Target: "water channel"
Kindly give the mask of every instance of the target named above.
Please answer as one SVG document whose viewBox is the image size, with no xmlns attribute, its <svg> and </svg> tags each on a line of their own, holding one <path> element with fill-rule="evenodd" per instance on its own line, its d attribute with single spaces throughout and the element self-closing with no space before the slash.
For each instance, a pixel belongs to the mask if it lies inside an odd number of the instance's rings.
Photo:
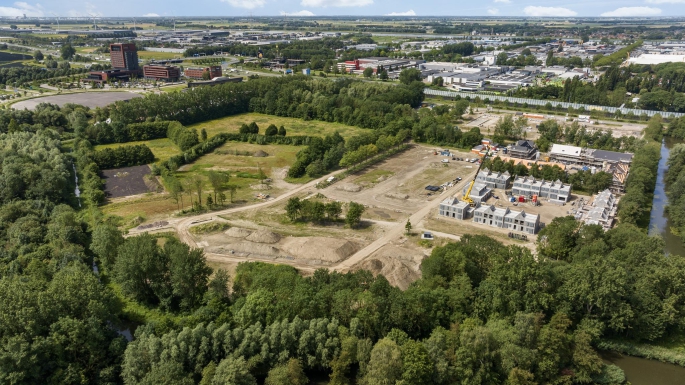
<svg viewBox="0 0 685 385">
<path fill-rule="evenodd" d="M 642 358 L 628 356 L 610 352 L 605 352 L 601 355 L 605 361 L 615 364 L 624 371 L 627 379 L 632 385 L 685 385 L 685 367 Z M 668 204 L 668 199 L 666 195 L 664 182 L 668 158 L 674 145 L 683 142 L 666 137 L 662 143 L 661 150 L 661 157 L 658 167 L 657 180 L 650 217 L 649 235 L 659 235 L 664 239 L 666 254 L 685 256 L 685 246 L 681 238 L 673 234 L 669 230 L 672 224 L 665 212 L 665 208 Z"/>
<path fill-rule="evenodd" d="M 661 158 L 659 162 L 658 169 L 657 180 L 650 217 L 649 235 L 660 235 L 664 240 L 666 253 L 669 254 L 685 256 L 685 246 L 682 240 L 679 236 L 672 234 L 669 229 L 673 225 L 665 212 L 665 208 L 668 203 L 668 199 L 666 195 L 664 179 L 667 168 L 667 163 L 671 148 L 682 141 L 677 140 L 670 138 L 665 138 L 661 147 Z"/>
</svg>

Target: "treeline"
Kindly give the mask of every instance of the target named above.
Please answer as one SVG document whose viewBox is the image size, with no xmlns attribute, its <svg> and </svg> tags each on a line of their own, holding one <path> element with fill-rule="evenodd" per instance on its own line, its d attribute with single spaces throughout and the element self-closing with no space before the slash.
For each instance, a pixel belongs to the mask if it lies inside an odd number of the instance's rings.
<svg viewBox="0 0 685 385">
<path fill-rule="evenodd" d="M 88 70 L 84 68 L 70 68 L 67 66 L 63 68 L 48 69 L 32 66 L 23 66 L 21 67 L 0 68 L 0 87 L 9 86 L 24 87 L 35 81 L 40 81 L 59 77 L 82 74 L 87 72 Z"/>
<path fill-rule="evenodd" d="M 538 125 L 538 130 L 540 137 L 536 140 L 536 144 L 540 150 L 544 152 L 549 151 L 553 143 L 564 143 L 581 147 L 613 151 L 634 152 L 642 145 L 641 141 L 635 137 L 623 135 L 617 138 L 613 136 L 610 130 L 604 131 L 600 129 L 590 131 L 586 128 L 580 126 L 578 122 L 574 122 L 569 125 L 560 126 L 556 120 L 552 119 L 548 119 Z"/>
<path fill-rule="evenodd" d="M 257 57 L 261 53 L 264 58 L 273 59 L 277 57 L 282 57 L 288 59 L 297 59 L 309 61 L 313 59 L 320 60 L 335 59 L 337 49 L 342 49 L 344 44 L 341 38 L 325 38 L 317 40 L 297 40 L 287 43 L 278 44 L 278 47 L 274 45 L 259 46 L 244 44 L 234 44 L 223 46 L 213 46 L 188 48 L 184 53 L 184 57 L 191 57 L 202 54 L 207 55 L 214 55 L 220 52 L 243 56 Z"/>
<path fill-rule="evenodd" d="M 649 224 L 649 218 L 657 179 L 658 165 L 660 158 L 660 145 L 663 131 L 661 117 L 657 115 L 650 120 L 644 136 L 647 142 L 636 150 L 631 165 L 631 169 L 625 184 L 625 193 L 621 198 L 618 205 L 618 217 L 621 222 L 634 224 L 646 228 Z"/>
<path fill-rule="evenodd" d="M 391 286 L 381 274 L 374 278 L 367 270 L 344 274 L 320 270 L 305 279 L 292 267 L 257 263 L 241 263 L 236 270 L 231 293 L 226 298 L 230 312 L 222 322 L 205 322 L 162 333 L 152 327 L 139 327 L 135 340 L 127 346 L 122 371 L 126 384 L 158 383 L 171 374 L 188 383 L 222 383 L 229 380 L 238 383 L 289 383 L 287 377 L 307 384 L 309 374 L 327 372 L 332 383 L 374 384 L 403 381 L 413 384 L 502 383 L 625 383 L 621 369 L 604 364 L 592 346 L 603 337 L 628 338 L 638 341 L 654 341 L 668 336 L 683 326 L 685 263 L 682 257 L 663 258 L 663 242 L 626 223 L 606 232 L 597 225 L 582 225 L 571 217 L 557 218 L 543 230 L 537 257 L 525 248 L 504 245 L 485 236 L 466 235 L 461 241 L 436 248 L 421 266 L 422 278 L 403 291 Z"/>
<path fill-rule="evenodd" d="M 669 201 L 667 208 L 668 215 L 674 226 L 670 231 L 675 230 L 677 234 L 680 238 L 685 240 L 685 199 L 682 194 L 685 190 L 685 144 L 676 144 L 670 151 L 670 155 L 668 161 L 668 168 L 665 175 L 666 189 Z"/>
<path fill-rule="evenodd" d="M 113 148 L 107 148 L 96 151 L 92 154 L 93 161 L 97 164 L 100 169 L 107 169 L 134 166 L 151 163 L 155 160 L 154 155 L 150 149 L 144 144 L 123 146 Z"/>
<path fill-rule="evenodd" d="M 43 130 L 36 133 L 25 132 L 0 135 L 0 187 L 0 242 L 3 246 L 0 258 L 0 333 L 0 382 L 21 384 L 36 383 L 69 383 L 75 381 L 89 383 L 120 383 L 120 364 L 126 345 L 125 337 L 118 336 L 112 325 L 117 321 L 119 310 L 114 294 L 101 283 L 91 268 L 91 256 L 87 249 L 89 242 L 88 224 L 82 219 L 87 213 L 75 211 L 70 205 L 78 206 L 73 194 L 73 182 L 72 167 L 66 154 L 62 153 L 60 142 L 53 132 Z"/>
<path fill-rule="evenodd" d="M 65 131 L 71 131 L 75 129 L 84 128 L 88 126 L 88 121 L 91 115 L 91 110 L 87 107 L 79 105 L 68 103 L 61 107 L 54 104 L 44 103 L 39 103 L 33 111 L 28 110 L 0 109 L 0 133 L 15 132 L 37 132 L 43 129 L 53 129 L 61 133 Z"/>
</svg>

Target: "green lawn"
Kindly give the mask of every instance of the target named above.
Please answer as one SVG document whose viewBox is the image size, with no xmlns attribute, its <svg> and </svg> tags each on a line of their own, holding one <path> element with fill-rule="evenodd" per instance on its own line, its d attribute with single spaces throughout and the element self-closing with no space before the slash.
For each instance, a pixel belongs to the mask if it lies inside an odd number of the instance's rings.
<svg viewBox="0 0 685 385">
<path fill-rule="evenodd" d="M 159 52 L 149 51 L 138 51 L 138 55 L 140 59 L 145 60 L 153 59 L 158 60 L 181 58 L 184 56 L 180 53 Z"/>
<path fill-rule="evenodd" d="M 199 131 L 204 128 L 210 137 L 223 132 L 238 132 L 239 128 L 243 123 L 248 124 L 254 121 L 259 125 L 261 134 L 263 134 L 265 129 L 271 124 L 275 124 L 277 127 L 284 126 L 288 135 L 298 135 L 321 136 L 332 134 L 337 130 L 344 138 L 348 138 L 366 131 L 360 128 L 337 123 L 333 123 L 318 121 L 305 121 L 300 119 L 267 115 L 255 113 L 247 113 L 218 119 L 196 124 L 191 126 Z"/>
<path fill-rule="evenodd" d="M 181 153 L 180 149 L 168 138 L 162 138 L 147 141 L 143 141 L 123 143 L 115 143 L 103 145 L 99 145 L 95 147 L 95 150 L 101 150 L 107 148 L 117 148 L 123 146 L 146 144 L 153 153 L 158 162 L 166 161 L 173 156 Z"/>
</svg>

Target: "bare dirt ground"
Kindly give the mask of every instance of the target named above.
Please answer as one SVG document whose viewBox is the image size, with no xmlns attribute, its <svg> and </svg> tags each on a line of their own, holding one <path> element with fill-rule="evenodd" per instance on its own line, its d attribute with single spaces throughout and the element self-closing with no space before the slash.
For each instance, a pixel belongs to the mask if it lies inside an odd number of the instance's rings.
<svg viewBox="0 0 685 385">
<path fill-rule="evenodd" d="M 105 181 L 105 192 L 107 197 L 112 198 L 118 198 L 147 193 L 151 191 L 148 185 L 145 181 L 145 176 L 150 174 L 150 167 L 146 165 L 145 165 L 106 170 L 102 170 L 103 178 Z"/>
<path fill-rule="evenodd" d="M 68 103 L 73 103 L 93 108 L 106 106 L 117 101 L 128 100 L 143 96 L 134 92 L 88 92 L 48 96 L 31 99 L 16 103 L 11 107 L 18 110 L 28 109 L 33 110 L 41 103 L 49 103 L 61 106 Z"/>
</svg>

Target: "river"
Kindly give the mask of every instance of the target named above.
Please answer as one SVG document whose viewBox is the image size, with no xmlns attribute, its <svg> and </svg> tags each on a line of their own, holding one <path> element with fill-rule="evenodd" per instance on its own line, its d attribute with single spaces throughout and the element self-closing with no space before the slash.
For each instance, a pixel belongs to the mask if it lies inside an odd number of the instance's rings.
<svg viewBox="0 0 685 385">
<path fill-rule="evenodd" d="M 629 356 L 611 352 L 603 352 L 602 357 L 605 362 L 614 364 L 622 369 L 631 385 L 685 385 L 685 368 L 675 365 L 647 359 Z"/>
<path fill-rule="evenodd" d="M 671 233 L 669 229 L 673 226 L 665 212 L 665 208 L 668 204 L 668 199 L 665 190 L 665 185 L 664 181 L 667 168 L 667 163 L 671 148 L 675 145 L 683 142 L 678 140 L 666 137 L 662 143 L 661 150 L 661 158 L 659 162 L 658 169 L 657 180 L 650 217 L 649 235 L 660 235 L 664 240 L 666 253 L 669 254 L 685 256 L 685 245 L 680 237 Z"/>
</svg>

